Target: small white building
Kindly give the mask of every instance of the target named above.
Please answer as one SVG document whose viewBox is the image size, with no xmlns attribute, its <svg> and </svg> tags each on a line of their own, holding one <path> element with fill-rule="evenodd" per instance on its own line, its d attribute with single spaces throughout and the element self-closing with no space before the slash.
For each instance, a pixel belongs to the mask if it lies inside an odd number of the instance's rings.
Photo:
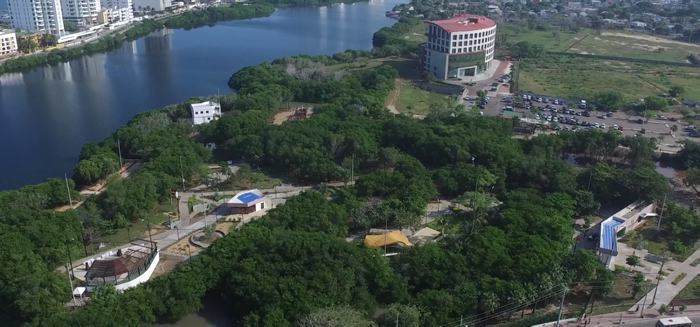
<svg viewBox="0 0 700 327">
<path fill-rule="evenodd" d="M 648 219 L 656 217 L 654 212 L 656 208 L 655 204 L 651 204 L 639 201 L 631 204 L 607 218 L 600 223 L 599 229 L 597 253 L 600 262 L 604 264 L 608 269 L 613 270 L 615 269 L 616 258 L 618 254 L 618 240 L 619 234 L 623 231 L 628 232 L 633 230 L 641 225 Z"/>
<path fill-rule="evenodd" d="M 232 214 L 247 214 L 256 212 L 265 209 L 266 197 L 257 188 L 252 190 L 242 191 L 238 193 L 228 201 L 227 200 L 226 206 Z"/>
<path fill-rule="evenodd" d="M 3 57 L 15 54 L 18 50 L 17 40 L 14 31 L 8 30 L 0 30 L 0 57 Z"/>
<path fill-rule="evenodd" d="M 195 103 L 191 104 L 191 107 L 193 124 L 196 125 L 206 124 L 210 122 L 218 119 L 221 115 L 221 108 L 220 104 L 210 101 L 199 103 Z"/>
</svg>

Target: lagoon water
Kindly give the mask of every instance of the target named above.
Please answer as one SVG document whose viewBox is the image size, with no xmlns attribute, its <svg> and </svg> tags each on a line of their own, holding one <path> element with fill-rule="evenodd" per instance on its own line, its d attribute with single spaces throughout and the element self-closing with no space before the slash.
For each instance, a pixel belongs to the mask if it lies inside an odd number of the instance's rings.
<svg viewBox="0 0 700 327">
<path fill-rule="evenodd" d="M 392 25 L 395 21 L 383 15 L 400 1 L 396 0 L 384 1 L 373 1 L 320 7 L 303 7 L 278 9 L 269 17 L 239 21 L 230 21 L 190 30 L 165 30 L 126 44 L 111 52 L 88 56 L 54 66 L 38 68 L 28 72 L 0 75 L 0 190 L 40 182 L 50 177 L 62 177 L 64 173 L 70 175 L 83 144 L 103 139 L 140 112 L 183 101 L 193 96 L 230 92 L 226 83 L 231 74 L 241 68 L 282 57 L 300 54 L 333 54 L 347 49 L 370 50 L 372 33 L 382 27 Z"/>
</svg>

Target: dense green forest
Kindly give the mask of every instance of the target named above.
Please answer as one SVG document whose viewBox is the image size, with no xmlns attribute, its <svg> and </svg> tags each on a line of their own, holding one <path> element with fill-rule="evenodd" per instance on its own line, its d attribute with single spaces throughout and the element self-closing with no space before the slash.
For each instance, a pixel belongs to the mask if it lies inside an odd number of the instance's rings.
<svg viewBox="0 0 700 327">
<path fill-rule="evenodd" d="M 164 28 L 184 28 L 188 29 L 214 23 L 218 21 L 240 19 L 269 16 L 274 10 L 273 5 L 262 3 L 252 4 L 235 4 L 228 7 L 212 7 L 197 11 L 189 11 L 185 13 L 158 21 L 147 19 L 124 31 L 101 37 L 98 41 L 79 46 L 63 49 L 55 49 L 45 53 L 40 53 L 8 60 L 0 64 L 0 74 L 23 71 L 42 65 L 51 65 L 71 60 L 86 55 L 108 51 L 120 47 L 124 42 L 134 40 Z"/>
<path fill-rule="evenodd" d="M 292 57 L 243 69 L 232 75 L 229 84 L 239 92 L 220 98 L 225 115 L 215 123 L 195 128 L 188 121 L 188 102 L 140 115 L 101 143 L 84 146 L 73 179 L 83 186 L 105 177 L 118 168 L 117 141 L 125 158 L 144 160 L 146 166 L 127 179 L 113 181 L 106 192 L 89 200 L 77 210 L 61 213 L 49 209 L 67 202 L 61 179 L 0 194 L 0 229 L 8 245 L 0 254 L 0 304 L 4 306 L 0 319 L 10 324 L 131 326 L 160 321 L 173 321 L 200 308 L 205 296 L 224 303 L 238 326 L 282 326 L 322 320 L 357 321 L 360 326 L 373 320 L 386 326 L 386 312 L 397 313 L 415 326 L 436 326 L 464 316 L 495 313 L 502 304 L 527 303 L 563 284 L 587 281 L 609 286 L 612 277 L 589 251 L 572 251 L 572 219 L 595 212 L 600 204 L 625 205 L 636 198 L 658 199 L 669 190 L 666 180 L 655 172 L 651 157 L 654 144 L 645 139 L 595 131 L 538 136 L 530 140 L 511 139 L 514 121 L 480 116 L 447 108 L 420 120 L 389 114 L 383 104 L 398 73 L 386 64 L 372 69 L 344 70 L 344 65 L 373 56 L 365 52 L 350 51 L 330 57 Z M 99 290 L 87 307 L 70 314 L 62 308 L 68 293 L 67 281 L 52 271 L 67 260 L 67 251 L 80 252 L 82 243 L 138 220 L 180 186 L 180 168 L 187 183 L 194 186 L 204 178 L 203 163 L 240 159 L 266 172 L 286 176 L 291 182 L 321 184 L 225 238 L 173 272 L 120 295 L 107 288 Z M 428 203 L 440 195 L 472 209 L 458 211 L 437 220 L 448 236 L 439 243 L 413 247 L 397 257 L 387 258 L 343 238 L 373 227 L 418 227 Z M 317 102 L 312 118 L 273 126 L 271 117 L 289 101 Z M 599 160 L 584 168 L 576 168 L 561 159 L 565 152 Z M 355 168 L 356 184 L 351 187 L 334 189 L 322 186 L 325 181 L 349 181 L 351 165 Z M 627 167 L 605 163 L 621 144 L 631 150 L 624 153 Z M 692 212 L 678 210 L 679 223 L 695 224 L 700 218 Z M 700 164 L 691 148 L 681 156 L 690 165 Z M 213 154 L 201 144 L 212 142 L 218 145 Z"/>
</svg>

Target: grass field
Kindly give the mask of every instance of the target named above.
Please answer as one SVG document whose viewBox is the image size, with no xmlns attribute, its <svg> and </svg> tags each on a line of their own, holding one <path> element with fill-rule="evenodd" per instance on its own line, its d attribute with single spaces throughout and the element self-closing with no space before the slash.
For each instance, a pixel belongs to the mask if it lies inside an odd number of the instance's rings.
<svg viewBox="0 0 700 327">
<path fill-rule="evenodd" d="M 410 115 L 425 115 L 434 110 L 454 106 L 454 100 L 447 96 L 423 90 L 411 84 L 410 81 L 403 80 L 399 80 L 400 90 L 395 106 L 398 111 Z"/>
<path fill-rule="evenodd" d="M 695 300 L 700 299 L 700 276 L 693 279 L 673 300 Z"/>
<path fill-rule="evenodd" d="M 672 85 L 678 85 L 685 88 L 685 97 L 696 100 L 700 100 L 700 69 L 692 67 L 685 67 L 657 64 L 645 64 L 584 58 L 577 58 L 561 56 L 552 56 L 523 61 L 520 65 L 519 89 L 524 91 L 557 96 L 573 99 L 589 99 L 595 94 L 606 91 L 617 91 L 624 95 L 627 100 L 634 101 L 645 96 L 665 93 Z"/>
<path fill-rule="evenodd" d="M 514 44 L 523 41 L 541 45 L 548 51 L 557 51 L 564 52 L 575 42 L 584 36 L 584 32 L 575 33 L 567 32 L 544 31 L 530 30 L 523 27 L 506 24 L 504 25 L 499 25 L 497 32 L 499 34 L 499 38 L 510 44 Z"/>
<path fill-rule="evenodd" d="M 681 42 L 665 39 L 644 34 L 613 30 L 600 32 L 589 29 L 582 29 L 576 33 L 564 31 L 560 31 L 556 26 L 547 31 L 531 30 L 524 27 L 511 25 L 501 25 L 499 29 L 500 38 L 511 45 L 521 41 L 526 41 L 543 46 L 546 51 L 604 55 L 685 63 L 689 53 L 700 53 L 700 45 Z"/>
</svg>

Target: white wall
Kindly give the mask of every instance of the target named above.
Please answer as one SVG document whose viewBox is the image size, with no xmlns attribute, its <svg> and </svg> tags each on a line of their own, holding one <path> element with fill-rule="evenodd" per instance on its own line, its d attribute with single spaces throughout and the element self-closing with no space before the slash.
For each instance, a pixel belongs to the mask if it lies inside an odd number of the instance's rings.
<svg viewBox="0 0 700 327">
<path fill-rule="evenodd" d="M 143 274 L 136 278 L 130 281 L 125 283 L 119 284 L 115 286 L 116 290 L 121 291 L 134 287 L 149 280 L 159 262 L 159 249 L 151 264 L 148 268 Z"/>
</svg>

